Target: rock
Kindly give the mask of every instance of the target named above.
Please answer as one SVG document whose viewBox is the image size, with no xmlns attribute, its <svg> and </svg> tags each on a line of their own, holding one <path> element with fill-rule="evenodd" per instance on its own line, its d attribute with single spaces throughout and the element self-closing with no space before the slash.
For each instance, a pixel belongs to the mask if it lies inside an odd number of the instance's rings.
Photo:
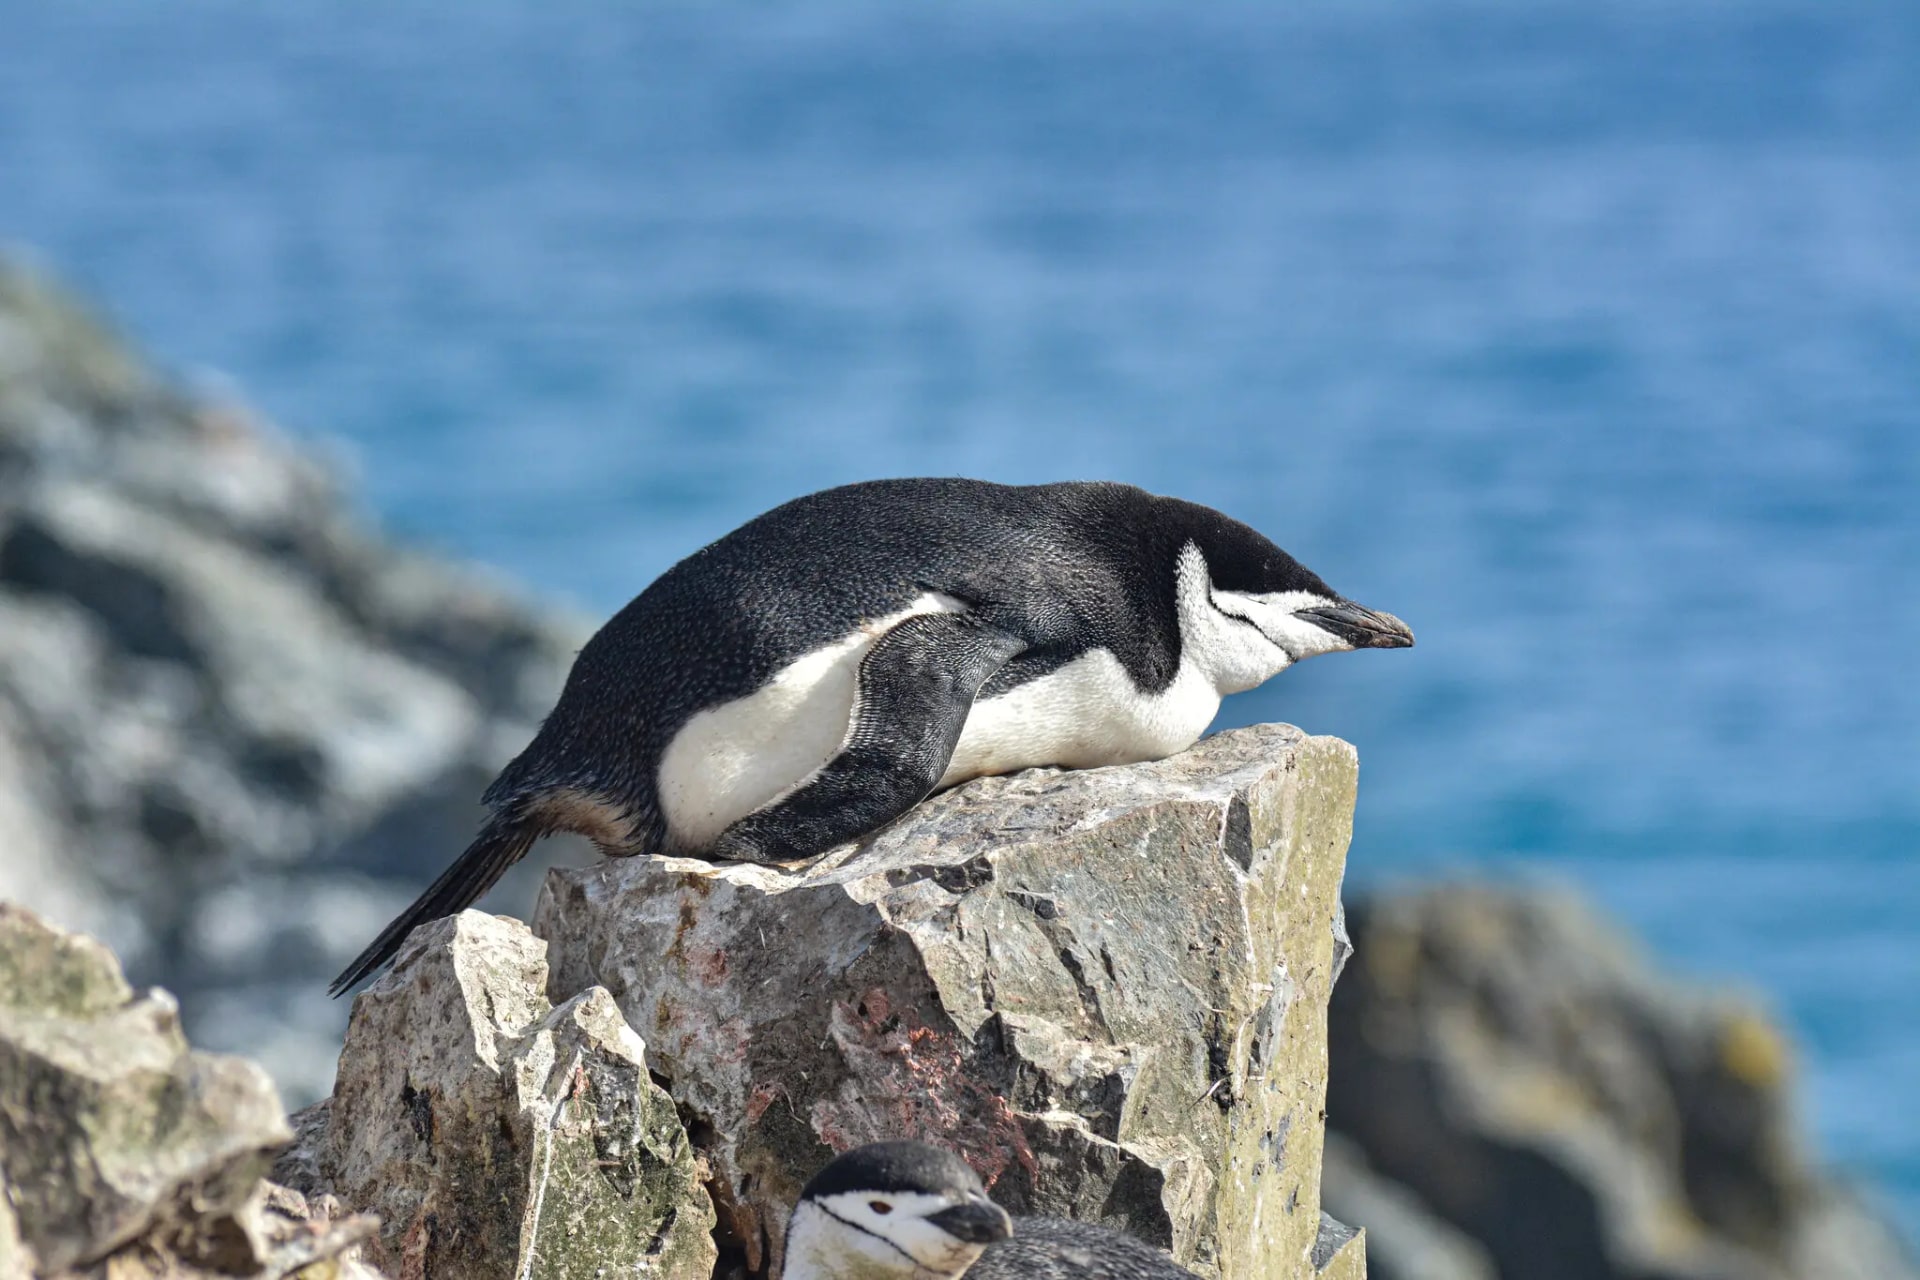
<svg viewBox="0 0 1920 1280">
<path fill-rule="evenodd" d="M 197 1043 L 260 1055 L 296 1100 L 323 1094 L 346 1009 L 324 998 L 324 984 L 472 836 L 480 790 L 550 706 L 585 627 L 535 611 L 475 576 L 385 544 L 363 527 L 328 471 L 235 403 L 190 394 L 167 382 L 52 286 L 0 261 L 0 845 L 0 893 L 106 938 L 140 980 L 175 990 Z M 490 899 L 527 910 L 540 868 L 534 865 Z M 561 841 L 550 852 L 563 860 L 580 850 Z"/>
<path fill-rule="evenodd" d="M 370 1217 L 348 1217 L 336 1221 L 308 1206 L 303 1197 L 285 1188 L 262 1181 L 239 1215 L 202 1224 L 197 1233 L 159 1245 L 149 1241 L 120 1251 L 95 1268 L 46 1276 L 50 1280 L 175 1280 L 384 1280 L 380 1273 L 361 1260 L 361 1246 L 378 1227 Z"/>
<path fill-rule="evenodd" d="M 274 1280 L 313 1263 L 333 1263 L 373 1228 L 367 1219 L 313 1225 L 260 1177 L 290 1135 L 276 1091 L 264 1072 L 250 1062 L 192 1051 L 180 1030 L 173 1001 L 161 990 L 135 995 L 110 952 L 94 940 L 59 930 L 19 907 L 0 903 L 0 1280 L 67 1273 L 74 1267 L 124 1280 L 146 1277 L 230 1276 Z"/>
<path fill-rule="evenodd" d="M 1042 770 L 978 781 L 935 797 L 871 839 L 830 853 L 805 871 L 642 858 L 551 874 L 536 915 L 536 931 L 550 940 L 548 993 L 558 1001 L 604 986 L 648 1044 L 711 1170 L 731 1275 L 774 1272 L 787 1210 L 807 1178 L 837 1152 L 882 1137 L 922 1137 L 962 1152 L 1010 1210 L 1099 1221 L 1168 1247 L 1195 1270 L 1236 1280 L 1309 1275 L 1320 1224 L 1318 1176 L 1325 1067 L 1324 1013 L 1335 957 L 1334 928 L 1357 772 L 1352 747 L 1281 725 L 1223 733 L 1166 762 L 1075 772 Z"/>
<path fill-rule="evenodd" d="M 1798 1227 L 1792 1234 L 1789 1269 L 1792 1276 L 1830 1280 L 1909 1280 L 1920 1273 L 1920 1268 L 1906 1242 L 1896 1233 L 1889 1221 L 1875 1212 L 1857 1189 L 1831 1180 L 1813 1189 L 1806 1204 L 1801 1207 Z"/>
<path fill-rule="evenodd" d="M 161 1229 L 189 1207 L 199 1217 L 237 1212 L 288 1134 L 278 1096 L 263 1071 L 244 1061 L 189 1051 L 172 1002 L 162 991 L 133 997 L 111 956 L 97 944 L 56 930 L 20 908 L 0 906 L 0 1152 L 24 1238 L 43 1268 L 56 1269 L 95 1260 L 134 1239 Z"/>
<path fill-rule="evenodd" d="M 272 1180 L 312 1202 L 338 1201 L 332 1196 L 328 1176 L 323 1166 L 333 1100 L 329 1097 L 293 1113 L 288 1119 L 294 1135 L 292 1141 L 277 1157 L 270 1175 Z"/>
<path fill-rule="evenodd" d="M 1500 1280 L 1490 1258 L 1474 1241 L 1432 1215 L 1410 1191 L 1375 1174 L 1366 1164 L 1365 1157 L 1351 1140 L 1332 1130 L 1326 1136 L 1322 1169 L 1323 1203 L 1343 1221 L 1366 1224 L 1368 1235 L 1368 1264 L 1372 1280 Z"/>
<path fill-rule="evenodd" d="M 0 1280 L 30 1280 L 35 1267 L 34 1261 L 21 1235 L 18 1220 L 12 1208 L 12 1197 L 5 1174 L 4 1162 L 0 1162 Z"/>
<path fill-rule="evenodd" d="M 1309 1260 L 1317 1280 L 1368 1280 L 1368 1267 L 1365 1236 L 1363 1231 L 1347 1226 L 1324 1211 L 1320 1214 L 1320 1226 Z"/>
<path fill-rule="evenodd" d="M 1398 1260 L 1431 1251 L 1429 1223 L 1474 1242 L 1501 1276 L 1551 1275 L 1576 1280 L 1827 1280 L 1920 1275 L 1871 1216 L 1823 1175 L 1802 1148 L 1794 1116 L 1791 1057 L 1782 1034 L 1751 999 L 1656 977 L 1611 929 L 1566 895 L 1456 885 L 1356 904 L 1351 916 L 1357 952 L 1332 1006 L 1329 1123 L 1359 1148 L 1363 1165 L 1399 1186 L 1398 1209 L 1377 1214 L 1359 1193 L 1333 1197 L 1369 1229 L 1382 1275 L 1413 1276 Z"/>
<path fill-rule="evenodd" d="M 672 1101 L 648 1074 L 645 1046 L 604 990 L 586 989 L 554 1007 L 545 997 L 544 946 L 518 921 L 468 911 L 416 931 L 390 971 L 356 1000 L 331 1107 L 305 1114 L 305 1142 L 281 1162 L 295 1180 L 322 1183 L 343 1201 L 382 1218 L 381 1257 L 398 1278 L 553 1280 L 616 1275 L 674 1280 L 707 1280 L 714 1268 L 713 1212 L 695 1155 Z"/>
</svg>

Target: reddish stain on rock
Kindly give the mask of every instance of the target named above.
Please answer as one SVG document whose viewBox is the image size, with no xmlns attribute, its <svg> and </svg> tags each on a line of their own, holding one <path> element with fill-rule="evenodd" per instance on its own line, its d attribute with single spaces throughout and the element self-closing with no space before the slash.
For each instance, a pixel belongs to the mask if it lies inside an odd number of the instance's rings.
<svg viewBox="0 0 1920 1280">
<path fill-rule="evenodd" d="M 915 1007 L 896 1009 L 890 992 L 875 986 L 853 1003 L 835 1001 L 831 1013 L 830 1032 L 851 1075 L 836 1099 L 822 1099 L 813 1106 L 813 1127 L 822 1140 L 839 1152 L 872 1141 L 909 1138 L 932 1142 L 962 1154 L 990 1187 L 1012 1164 L 1036 1175 L 1037 1164 L 1019 1115 L 1006 1101 L 972 1076 L 966 1059 L 967 1045 L 957 1034 L 930 1026 Z"/>
</svg>

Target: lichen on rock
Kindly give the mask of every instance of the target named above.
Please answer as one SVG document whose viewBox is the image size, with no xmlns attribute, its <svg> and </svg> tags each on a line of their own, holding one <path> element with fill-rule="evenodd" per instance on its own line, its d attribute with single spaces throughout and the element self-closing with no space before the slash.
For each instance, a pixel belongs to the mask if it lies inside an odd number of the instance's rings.
<svg viewBox="0 0 1920 1280">
<path fill-rule="evenodd" d="M 553 1007 L 545 998 L 544 946 L 520 922 L 469 911 L 415 931 L 392 970 L 356 1001 L 329 1110 L 316 1114 L 285 1168 L 305 1164 L 328 1190 L 383 1219 L 380 1259 L 397 1278 L 563 1280 L 610 1275 L 706 1280 L 713 1270 L 712 1211 L 695 1155 L 671 1100 L 650 1078 L 645 1046 L 603 990 L 586 990 Z"/>
<path fill-rule="evenodd" d="M 223 1276 L 278 1280 L 297 1268 L 340 1260 L 373 1225 L 368 1220 L 315 1223 L 261 1179 L 277 1150 L 290 1136 L 277 1092 L 261 1068 L 247 1061 L 192 1051 L 181 1032 L 174 1003 L 164 991 L 133 992 L 110 951 L 92 939 L 62 931 L 22 908 L 0 902 L 0 1280 L 104 1271 L 118 1280 Z M 346 1259 L 340 1275 L 367 1275 Z"/>
</svg>

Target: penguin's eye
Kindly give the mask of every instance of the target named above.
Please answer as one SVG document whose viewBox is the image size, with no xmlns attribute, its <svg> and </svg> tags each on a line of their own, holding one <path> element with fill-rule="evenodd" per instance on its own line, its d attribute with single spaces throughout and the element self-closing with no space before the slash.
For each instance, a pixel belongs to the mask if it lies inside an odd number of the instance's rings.
<svg viewBox="0 0 1920 1280">
<path fill-rule="evenodd" d="M 891 1213 L 892 1207 L 888 1202 L 880 1200 L 874 1200 L 869 1202 L 869 1209 L 877 1215 L 885 1215 Z"/>
</svg>

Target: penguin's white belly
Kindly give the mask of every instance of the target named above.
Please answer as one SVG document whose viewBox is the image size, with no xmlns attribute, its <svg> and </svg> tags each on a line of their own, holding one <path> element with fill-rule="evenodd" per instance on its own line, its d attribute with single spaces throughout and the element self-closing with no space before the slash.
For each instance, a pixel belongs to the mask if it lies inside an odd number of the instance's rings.
<svg viewBox="0 0 1920 1280">
<path fill-rule="evenodd" d="M 663 751 L 657 775 L 657 792 L 672 844 L 683 851 L 705 847 L 735 821 L 770 804 L 811 777 L 843 749 L 856 697 L 859 666 L 876 640 L 901 621 L 917 614 L 964 611 L 965 605 L 950 597 L 928 592 L 901 611 L 872 620 L 837 641 L 801 655 L 750 695 L 694 714 Z"/>
<path fill-rule="evenodd" d="M 973 705 L 951 763 L 939 783 L 943 788 L 974 777 L 1045 765 L 1083 768 L 1163 758 L 1193 745 L 1218 711 L 1220 696 L 1213 683 L 1185 661 L 1172 684 L 1158 693 L 1143 693 L 1111 652 L 1097 648 L 1050 673 Z"/>
<path fill-rule="evenodd" d="M 963 611 L 962 602 L 929 592 L 904 610 L 871 621 L 833 643 L 808 652 L 784 667 L 752 694 L 692 715 L 662 753 L 656 787 L 672 847 L 689 852 L 704 848 L 734 822 L 775 802 L 805 783 L 843 749 L 856 704 L 859 667 L 875 641 L 900 622 L 916 614 Z M 975 777 L 1042 765 L 1089 767 L 1162 758 L 1193 744 L 1211 721 L 1221 701 L 1214 684 L 1187 662 L 1167 689 L 1143 694 L 1110 651 L 1095 649 L 1050 673 L 973 706 L 940 788 Z"/>
</svg>

